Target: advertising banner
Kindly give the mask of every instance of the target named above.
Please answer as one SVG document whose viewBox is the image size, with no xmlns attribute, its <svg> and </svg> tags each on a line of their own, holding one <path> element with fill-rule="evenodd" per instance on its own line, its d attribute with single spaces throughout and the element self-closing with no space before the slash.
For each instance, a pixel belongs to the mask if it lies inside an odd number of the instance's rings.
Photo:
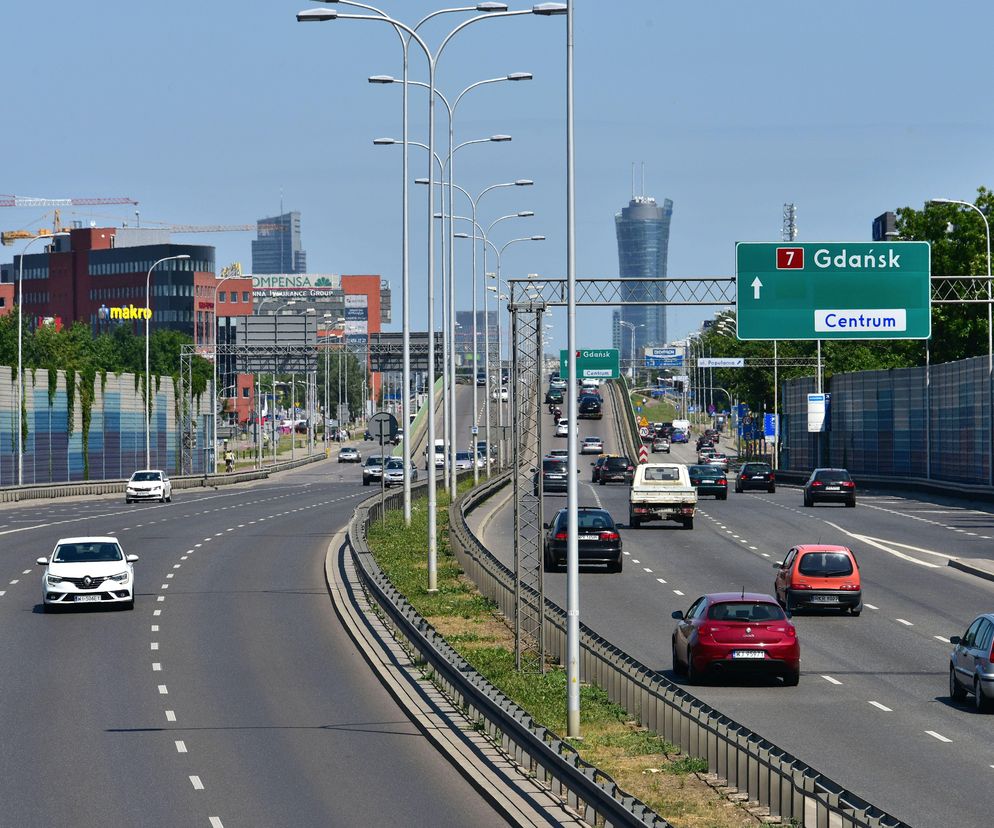
<svg viewBox="0 0 994 828">
<path fill-rule="evenodd" d="M 351 308 L 364 308 L 368 307 L 368 296 L 365 294 L 346 294 L 344 297 L 344 305 L 346 309 Z"/>
</svg>

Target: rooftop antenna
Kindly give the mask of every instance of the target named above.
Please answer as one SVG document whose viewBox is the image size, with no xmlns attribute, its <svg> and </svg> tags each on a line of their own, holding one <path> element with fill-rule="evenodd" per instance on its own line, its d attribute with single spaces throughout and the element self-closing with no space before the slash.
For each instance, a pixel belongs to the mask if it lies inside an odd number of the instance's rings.
<svg viewBox="0 0 994 828">
<path fill-rule="evenodd" d="M 797 238 L 796 209 L 794 203 L 784 203 L 783 208 L 782 241 L 787 242 L 792 242 Z"/>
<path fill-rule="evenodd" d="M 641 194 L 644 199 L 645 196 L 645 163 L 643 160 L 641 163 Z"/>
<path fill-rule="evenodd" d="M 741 600 L 744 600 L 744 585 L 742 586 L 741 595 Z"/>
<path fill-rule="evenodd" d="M 635 199 L 635 164 L 634 160 L 631 164 L 631 200 L 634 201 Z"/>
</svg>

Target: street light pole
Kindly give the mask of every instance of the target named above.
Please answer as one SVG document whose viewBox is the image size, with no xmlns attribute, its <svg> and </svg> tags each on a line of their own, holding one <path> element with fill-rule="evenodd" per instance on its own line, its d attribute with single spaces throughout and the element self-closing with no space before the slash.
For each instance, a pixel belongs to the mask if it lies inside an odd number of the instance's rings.
<svg viewBox="0 0 994 828">
<path fill-rule="evenodd" d="M 151 467 L 150 448 L 150 320 L 151 315 L 150 300 L 150 281 L 153 270 L 160 264 L 167 261 L 191 259 L 187 253 L 173 256 L 161 258 L 152 264 L 147 273 L 146 286 L 145 325 L 145 421 L 146 470 Z M 210 393 L 214 393 L 213 387 Z"/>
<path fill-rule="evenodd" d="M 214 473 L 218 474 L 217 441 L 218 424 L 217 401 L 218 364 L 217 339 L 217 300 L 219 287 L 227 280 L 241 276 L 240 269 L 238 272 L 225 275 L 215 283 L 213 294 L 213 322 L 212 329 L 213 351 L 213 373 L 212 390 L 212 423 L 213 427 L 211 455 L 214 459 Z"/>
<path fill-rule="evenodd" d="M 35 237 L 27 243 L 19 258 L 18 279 L 18 295 L 17 299 L 18 319 L 17 348 L 18 355 L 17 374 L 17 415 L 15 420 L 17 424 L 17 486 L 23 485 L 23 454 L 24 408 L 23 397 L 24 393 L 23 370 L 23 274 L 24 257 L 31 245 L 42 239 L 50 240 L 56 237 L 64 237 L 70 235 L 64 232 Z"/>
</svg>

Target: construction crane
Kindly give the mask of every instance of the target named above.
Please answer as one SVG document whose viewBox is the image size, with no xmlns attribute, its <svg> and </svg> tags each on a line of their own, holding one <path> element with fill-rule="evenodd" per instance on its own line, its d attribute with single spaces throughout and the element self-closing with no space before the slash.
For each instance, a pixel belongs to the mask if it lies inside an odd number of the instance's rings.
<svg viewBox="0 0 994 828">
<path fill-rule="evenodd" d="M 128 197 L 88 198 L 66 198 L 56 199 L 9 195 L 0 195 L 0 207 L 20 207 L 25 208 L 46 207 L 89 206 L 115 204 L 128 204 L 137 205 L 138 202 Z M 0 245 L 9 246 L 19 240 L 50 236 L 65 230 L 61 223 L 60 213 L 57 208 L 54 212 L 53 229 L 42 229 L 34 231 L 23 230 L 11 231 L 0 233 Z"/>
</svg>

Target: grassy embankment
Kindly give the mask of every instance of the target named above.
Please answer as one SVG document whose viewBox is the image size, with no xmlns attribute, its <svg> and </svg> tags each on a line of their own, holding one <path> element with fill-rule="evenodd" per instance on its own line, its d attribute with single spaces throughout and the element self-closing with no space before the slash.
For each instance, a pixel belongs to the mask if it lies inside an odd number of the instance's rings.
<svg viewBox="0 0 994 828">
<path fill-rule="evenodd" d="M 427 527 L 426 500 L 418 499 L 412 505 L 412 526 L 405 528 L 400 511 L 390 511 L 384 526 L 377 522 L 369 528 L 369 544 L 380 566 L 394 584 L 418 610 L 472 666 L 543 725 L 562 735 L 566 730 L 566 673 L 557 665 L 550 665 L 545 675 L 521 674 L 514 669 L 514 635 L 495 607 L 463 573 L 448 544 L 448 496 L 439 491 L 438 532 L 438 593 L 428 594 L 425 543 Z M 637 725 L 623 708 L 610 702 L 605 692 L 591 685 L 581 688 L 581 716 L 583 739 L 574 744 L 583 758 L 611 775 L 623 789 L 645 802 L 679 828 L 740 828 L 757 824 L 754 819 L 722 797 L 694 774 L 708 770 L 705 761 L 680 754 L 678 747 Z M 471 484 L 468 480 L 459 490 L 466 491 Z"/>
</svg>

